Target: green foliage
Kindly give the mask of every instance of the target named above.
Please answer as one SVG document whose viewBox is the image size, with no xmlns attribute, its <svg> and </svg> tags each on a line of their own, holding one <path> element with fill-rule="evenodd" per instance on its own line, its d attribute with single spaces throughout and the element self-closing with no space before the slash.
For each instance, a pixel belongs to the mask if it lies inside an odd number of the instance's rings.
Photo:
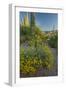
<svg viewBox="0 0 66 90">
<path fill-rule="evenodd" d="M 58 44 L 58 33 L 56 32 L 54 32 L 50 37 L 48 42 L 51 47 L 53 48 L 57 48 Z"/>
<path fill-rule="evenodd" d="M 33 45 L 37 47 L 36 45 L 40 45 L 46 42 L 46 37 L 45 33 L 42 33 L 39 27 L 35 26 L 35 29 L 32 31 L 34 32 L 32 32 L 30 27 L 20 26 L 20 44 L 25 43 L 27 40 L 27 42 L 30 46 L 34 46 Z"/>
<path fill-rule="evenodd" d="M 57 48 L 57 43 L 58 37 L 57 32 L 49 33 L 49 34 L 42 32 L 40 27 L 36 26 L 35 21 L 35 17 L 33 13 L 31 13 L 31 18 L 30 22 L 31 24 L 27 26 L 25 25 L 20 25 L 20 46 L 21 44 L 20 49 L 20 72 L 26 76 L 30 76 L 35 75 L 40 68 L 45 68 L 43 69 L 51 70 L 53 67 L 55 61 L 54 60 L 54 56 L 51 50 L 51 48 Z M 26 20 L 25 18 L 25 22 L 24 24 L 26 23 L 27 25 Z"/>
<path fill-rule="evenodd" d="M 32 36 L 31 33 L 30 27 L 20 26 L 20 44 L 27 42 L 25 41 L 30 41 Z"/>
<path fill-rule="evenodd" d="M 24 48 L 19 49 L 21 50 L 20 55 L 20 70 L 23 74 L 31 76 L 30 75 L 36 74 L 36 73 L 39 69 L 41 67 L 45 68 L 49 70 L 53 67 L 54 61 L 54 57 L 51 51 L 48 46 L 41 46 L 43 47 L 38 47 L 37 51 L 35 47 L 30 47 L 26 49 Z"/>
<path fill-rule="evenodd" d="M 39 65 L 39 62 L 35 56 L 36 54 L 37 53 L 33 50 L 31 49 L 33 48 L 28 48 L 27 50 L 23 49 L 21 49 L 20 56 L 20 70 L 23 74 L 27 75 L 31 75 L 35 74 Z M 34 52 L 35 52 L 35 53 L 34 54 Z M 35 58 L 34 58 L 34 57 L 35 57 Z"/>
<path fill-rule="evenodd" d="M 50 68 L 51 70 L 54 64 L 54 57 L 51 50 L 48 46 L 44 46 L 43 49 L 45 57 L 45 59 L 43 61 L 43 67 L 45 67 L 50 70 Z"/>
</svg>

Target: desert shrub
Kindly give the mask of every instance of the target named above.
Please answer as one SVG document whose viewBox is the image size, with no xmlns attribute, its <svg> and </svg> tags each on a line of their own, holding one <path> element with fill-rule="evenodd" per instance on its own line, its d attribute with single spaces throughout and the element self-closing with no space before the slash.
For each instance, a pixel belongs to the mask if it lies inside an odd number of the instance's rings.
<svg viewBox="0 0 66 90">
<path fill-rule="evenodd" d="M 28 41 L 29 45 L 31 46 L 33 43 L 35 46 L 35 42 L 37 42 L 37 44 L 43 44 L 41 43 L 46 41 L 46 34 L 40 30 L 42 29 L 40 28 L 36 26 L 35 26 L 33 30 L 32 31 L 30 27 L 20 26 L 20 44 L 24 43 L 24 42 Z M 31 44 L 31 42 L 32 42 L 32 43 Z"/>
<path fill-rule="evenodd" d="M 56 32 L 52 34 L 49 39 L 48 44 L 53 48 L 57 48 L 58 44 L 57 46 L 58 42 L 58 36 L 57 32 Z"/>
<path fill-rule="evenodd" d="M 35 47 L 30 47 L 26 49 L 24 48 L 21 49 L 20 56 L 20 70 L 23 74 L 27 75 L 31 75 L 36 74 L 36 73 L 39 69 L 40 68 L 42 67 L 48 69 L 48 70 L 52 69 L 54 62 L 54 57 L 49 47 L 45 45 L 46 46 L 38 47 L 37 51 Z"/>
<path fill-rule="evenodd" d="M 30 27 L 28 26 L 29 27 L 25 26 L 20 26 L 20 35 L 27 35 L 31 33 Z"/>
<path fill-rule="evenodd" d="M 35 35 L 36 35 L 44 42 L 46 42 L 47 38 L 46 40 L 46 34 L 42 31 L 40 27 L 35 26 L 35 31 L 34 29 Z"/>
<path fill-rule="evenodd" d="M 52 69 L 53 66 L 55 61 L 54 62 L 54 57 L 52 52 L 50 48 L 48 46 L 44 46 L 43 49 L 44 53 L 44 57 L 45 57 L 43 60 L 43 64 L 42 62 L 43 67 L 48 69 L 48 70 Z"/>
<path fill-rule="evenodd" d="M 20 55 L 20 70 L 23 74 L 27 75 L 31 75 L 35 74 L 39 65 L 39 62 L 36 56 L 35 57 L 36 53 L 33 53 L 36 51 L 31 49 L 33 48 L 30 48 L 26 50 L 24 49 L 22 49 Z"/>
<path fill-rule="evenodd" d="M 20 44 L 21 44 L 27 41 L 30 41 L 32 37 L 32 35 L 30 27 L 22 26 L 20 26 Z"/>
</svg>

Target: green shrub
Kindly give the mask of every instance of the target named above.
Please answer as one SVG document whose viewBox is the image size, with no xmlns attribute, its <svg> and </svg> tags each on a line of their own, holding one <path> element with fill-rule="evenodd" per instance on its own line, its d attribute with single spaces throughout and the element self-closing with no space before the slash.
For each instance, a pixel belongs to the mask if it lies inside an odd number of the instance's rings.
<svg viewBox="0 0 66 90">
<path fill-rule="evenodd" d="M 45 45 L 41 47 L 38 47 L 37 51 L 35 47 L 30 47 L 26 49 L 24 48 L 19 49 L 21 50 L 20 55 L 20 70 L 23 74 L 27 75 L 31 75 L 36 74 L 36 73 L 39 69 L 40 68 L 42 67 L 48 69 L 48 70 L 52 69 L 54 62 L 54 57 L 49 47 Z"/>
<path fill-rule="evenodd" d="M 45 57 L 42 64 L 44 66 L 42 67 L 46 67 L 48 70 L 52 69 L 52 68 L 54 64 L 54 58 L 53 54 L 51 50 L 48 46 L 44 46 L 43 49 Z"/>
<path fill-rule="evenodd" d="M 42 40 L 44 43 L 46 40 L 46 36 L 44 32 L 42 32 L 40 28 L 36 26 L 35 25 L 34 30 L 30 30 L 32 29 L 30 27 L 20 26 L 20 44 L 21 44 L 27 41 L 31 47 L 32 44 L 36 45 L 35 44 L 36 41 L 38 45 L 39 44 L 42 44 Z M 31 42 L 32 42 L 32 43 L 31 44 Z"/>
<path fill-rule="evenodd" d="M 28 50 L 22 49 L 20 55 L 21 53 L 20 58 L 20 70 L 23 74 L 28 75 L 36 74 L 34 73 L 37 71 L 37 67 L 36 66 L 37 60 L 34 59 L 35 53 L 32 52 L 35 52 L 31 50 L 33 49 L 31 48 L 26 49 Z"/>
<path fill-rule="evenodd" d="M 57 48 L 58 46 L 58 35 L 56 31 L 55 33 L 53 33 L 50 37 L 48 42 L 51 47 L 53 48 Z"/>
</svg>

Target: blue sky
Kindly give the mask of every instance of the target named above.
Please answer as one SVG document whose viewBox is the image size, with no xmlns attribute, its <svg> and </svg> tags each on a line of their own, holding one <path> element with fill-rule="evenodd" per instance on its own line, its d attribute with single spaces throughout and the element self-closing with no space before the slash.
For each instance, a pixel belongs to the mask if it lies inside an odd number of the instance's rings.
<svg viewBox="0 0 66 90">
<path fill-rule="evenodd" d="M 35 13 L 35 20 L 37 25 L 41 27 L 40 28 L 43 30 L 41 31 L 52 31 L 54 27 L 54 30 L 57 30 L 58 28 L 58 14 L 54 13 Z M 25 15 L 26 17 L 27 12 L 20 12 L 20 23 L 23 21 L 24 17 Z M 30 13 L 28 13 L 29 21 L 30 19 Z"/>
</svg>

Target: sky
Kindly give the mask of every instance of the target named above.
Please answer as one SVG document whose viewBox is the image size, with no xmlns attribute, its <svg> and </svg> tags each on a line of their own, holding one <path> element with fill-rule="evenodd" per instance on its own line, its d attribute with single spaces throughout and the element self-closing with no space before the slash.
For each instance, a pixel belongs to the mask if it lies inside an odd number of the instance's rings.
<svg viewBox="0 0 66 90">
<path fill-rule="evenodd" d="M 54 28 L 54 30 L 58 30 L 58 14 L 56 13 L 35 13 L 35 19 L 36 25 L 40 27 L 42 31 L 52 31 Z M 27 12 L 20 12 L 20 23 L 24 20 L 24 16 L 26 16 L 27 14 Z M 30 21 L 30 13 L 28 12 L 28 17 Z"/>
</svg>

